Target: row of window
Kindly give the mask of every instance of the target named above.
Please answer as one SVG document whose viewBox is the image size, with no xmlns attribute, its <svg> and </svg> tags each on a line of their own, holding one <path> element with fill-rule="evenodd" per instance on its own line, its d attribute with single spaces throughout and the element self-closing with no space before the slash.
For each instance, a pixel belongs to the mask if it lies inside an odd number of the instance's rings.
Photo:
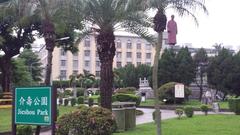
<svg viewBox="0 0 240 135">
<path fill-rule="evenodd" d="M 61 80 L 65 80 L 69 79 L 67 76 L 67 70 L 60 70 L 60 78 Z M 100 71 L 96 71 L 95 74 L 96 77 L 100 77 Z M 73 70 L 72 74 L 75 75 L 79 74 L 78 73 L 78 70 Z"/>
<path fill-rule="evenodd" d="M 136 55 L 137 59 L 141 59 L 142 57 L 142 53 L 141 52 L 137 52 Z M 132 52 L 127 52 L 126 54 L 126 58 L 132 58 Z M 122 56 L 122 52 L 117 52 L 116 55 L 117 58 L 121 58 Z M 146 59 L 151 59 L 151 53 L 146 53 Z"/>
</svg>

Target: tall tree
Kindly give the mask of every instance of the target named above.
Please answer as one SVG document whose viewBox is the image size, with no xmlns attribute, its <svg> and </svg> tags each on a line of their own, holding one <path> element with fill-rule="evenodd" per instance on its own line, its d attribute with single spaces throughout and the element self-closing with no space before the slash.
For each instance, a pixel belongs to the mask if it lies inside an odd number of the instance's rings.
<svg viewBox="0 0 240 135">
<path fill-rule="evenodd" d="M 229 77 L 229 84 L 231 87 L 231 94 L 235 94 L 237 98 L 238 97 L 240 96 L 240 82 L 239 84 L 240 76 L 240 50 L 233 58 L 234 64 L 234 68 L 231 73 Z"/>
<path fill-rule="evenodd" d="M 204 77 L 206 76 L 207 71 L 208 57 L 206 50 L 204 48 L 200 48 L 194 56 L 194 61 L 196 68 L 195 66 L 196 70 L 196 77 L 195 82 L 199 88 L 200 89 L 199 100 L 200 102 L 202 99 L 203 91 L 204 83 L 203 85 L 204 81 Z M 201 80 L 198 80 L 199 79 Z"/>
<path fill-rule="evenodd" d="M 196 22 L 197 22 L 197 18 L 194 15 L 192 11 L 199 8 L 199 9 L 205 11 L 203 12 L 207 13 L 207 10 L 204 4 L 204 0 L 148 0 L 147 2 L 146 0 L 146 5 L 150 8 L 156 9 L 158 11 L 157 12 L 154 18 L 154 29 L 158 34 L 158 42 L 155 46 L 156 53 L 154 58 L 153 75 L 153 88 L 155 92 L 155 96 L 156 98 L 155 102 L 156 114 L 155 112 L 157 123 L 157 135 L 160 135 L 161 133 L 161 126 L 160 121 L 161 117 L 159 108 L 159 102 L 157 98 L 158 96 L 159 98 L 157 91 L 158 85 L 157 81 L 158 67 L 158 60 L 160 55 L 160 51 L 162 47 L 163 32 L 166 28 L 166 21 L 167 21 L 165 13 L 166 9 L 171 8 L 177 12 L 180 16 L 187 15 L 189 15 L 193 17 L 195 21 Z"/>
<path fill-rule="evenodd" d="M 128 31 L 135 33 L 143 37 L 152 41 L 152 38 L 148 34 L 147 29 L 150 25 L 147 15 L 144 13 L 142 5 L 143 0 L 77 0 L 77 5 L 82 5 L 82 9 L 81 11 L 84 15 L 85 21 L 93 25 L 92 31 L 93 29 L 95 34 L 96 32 L 97 49 L 99 57 L 101 64 L 100 78 L 101 78 L 100 84 L 101 106 L 105 108 L 111 109 L 111 98 L 113 90 L 113 73 L 112 69 L 113 59 L 115 55 L 115 44 L 114 39 L 115 41 L 114 31 L 119 28 L 123 28 Z M 89 29 L 86 30 L 89 31 Z"/>
<path fill-rule="evenodd" d="M 33 15 L 32 14 L 32 4 L 27 2 L 29 2 L 29 0 L 9 0 L 6 4 L 2 5 L 1 4 L 0 13 L 0 51 L 4 53 L 3 54 L 0 58 L 0 66 L 2 73 L 2 85 L 3 91 L 7 92 L 11 90 L 10 86 L 11 82 L 12 72 L 11 58 L 19 54 L 22 47 L 25 48 L 29 48 L 31 43 L 34 41 L 33 35 L 32 31 L 39 30 L 40 26 L 39 18 L 37 16 Z"/>
<path fill-rule="evenodd" d="M 28 68 L 28 69 L 31 74 L 31 76 L 34 82 L 38 83 L 39 82 L 42 80 L 42 72 L 43 68 L 40 66 L 42 65 L 39 58 L 37 54 L 35 53 L 30 49 L 24 49 L 22 53 L 19 56 L 19 58 L 23 59 L 26 66 L 27 64 Z"/>
</svg>

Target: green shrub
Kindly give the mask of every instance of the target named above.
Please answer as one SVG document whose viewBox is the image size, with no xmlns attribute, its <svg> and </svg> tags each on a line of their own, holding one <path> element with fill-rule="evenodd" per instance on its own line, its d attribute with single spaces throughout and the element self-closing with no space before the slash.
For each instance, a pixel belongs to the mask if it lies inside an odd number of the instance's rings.
<svg viewBox="0 0 240 135">
<path fill-rule="evenodd" d="M 33 131 L 31 126 L 27 125 L 18 125 L 17 128 L 17 135 L 33 135 Z"/>
<path fill-rule="evenodd" d="M 141 102 L 141 97 L 139 96 L 134 95 L 130 94 L 116 94 L 112 96 L 112 100 L 113 102 L 117 101 L 122 102 L 136 102 L 136 106 L 139 106 Z"/>
<path fill-rule="evenodd" d="M 97 99 L 98 106 L 99 105 L 101 105 L 101 99 L 100 95 Z"/>
<path fill-rule="evenodd" d="M 136 110 L 136 116 L 143 115 L 144 113 L 144 112 L 140 110 Z"/>
<path fill-rule="evenodd" d="M 89 107 L 91 108 L 86 107 L 88 108 L 83 108 L 68 114 L 66 114 L 60 117 L 57 122 L 57 131 L 58 135 L 68 135 L 70 131 L 72 134 L 81 135 L 111 135 L 114 130 L 115 130 L 116 126 L 115 121 L 112 116 L 112 114 L 110 110 L 99 107 Z"/>
<path fill-rule="evenodd" d="M 79 98 L 78 96 L 77 103 L 80 104 L 84 104 L 84 97 L 80 96 Z"/>
<path fill-rule="evenodd" d="M 100 95 L 100 90 L 96 90 L 95 95 Z"/>
<path fill-rule="evenodd" d="M 59 105 L 62 105 L 63 101 L 62 97 L 61 99 L 60 97 L 58 103 L 59 101 Z"/>
<path fill-rule="evenodd" d="M 84 88 L 77 88 L 77 97 L 84 96 L 84 93 L 86 89 Z"/>
<path fill-rule="evenodd" d="M 172 104 L 174 103 L 174 99 L 175 100 L 177 104 L 182 104 L 184 101 L 184 99 L 180 99 L 180 98 L 175 99 L 175 84 L 178 84 L 175 82 L 171 82 L 167 83 L 163 85 L 158 89 L 159 99 L 160 101 L 164 101 L 162 100 L 166 99 L 166 102 L 164 102 L 168 104 Z M 185 86 L 184 89 L 185 95 L 185 99 L 188 99 L 189 95 L 191 95 L 191 90 Z"/>
<path fill-rule="evenodd" d="M 94 99 L 92 98 L 88 98 L 88 103 L 89 107 L 93 106 L 94 104 Z"/>
<path fill-rule="evenodd" d="M 76 98 L 71 98 L 71 106 L 75 106 L 77 101 L 76 102 Z"/>
<path fill-rule="evenodd" d="M 65 90 L 64 93 L 64 97 L 66 97 L 73 96 L 73 92 L 70 90 Z"/>
<path fill-rule="evenodd" d="M 178 119 L 181 119 L 182 116 L 184 111 L 183 109 L 176 109 L 175 111 L 175 115 L 176 113 L 178 115 Z"/>
<path fill-rule="evenodd" d="M 69 102 L 69 99 L 65 99 L 64 102 L 64 106 L 68 106 Z"/>
<path fill-rule="evenodd" d="M 86 106 L 87 105 L 82 104 L 77 107 L 79 108 L 77 109 L 82 110 L 90 108 Z"/>
<path fill-rule="evenodd" d="M 209 109 L 208 105 L 202 104 L 200 107 L 201 111 L 205 113 L 205 115 L 207 115 L 209 110 Z"/>
<path fill-rule="evenodd" d="M 137 90 L 135 87 L 127 87 L 125 88 L 121 88 L 115 91 L 115 93 L 129 94 L 135 94 Z"/>
<path fill-rule="evenodd" d="M 233 99 L 228 99 L 229 105 L 229 109 L 235 113 L 236 115 L 240 115 L 240 98 L 231 98 Z"/>
<path fill-rule="evenodd" d="M 185 106 L 187 107 L 184 107 L 184 111 L 186 116 L 190 118 L 193 117 L 194 114 L 193 107 L 189 106 Z"/>
</svg>

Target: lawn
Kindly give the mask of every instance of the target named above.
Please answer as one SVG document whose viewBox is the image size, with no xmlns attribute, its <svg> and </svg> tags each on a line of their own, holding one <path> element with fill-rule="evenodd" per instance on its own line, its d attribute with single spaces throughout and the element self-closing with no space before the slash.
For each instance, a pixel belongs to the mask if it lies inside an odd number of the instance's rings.
<svg viewBox="0 0 240 135">
<path fill-rule="evenodd" d="M 232 115 L 209 115 L 207 116 L 195 116 L 192 118 L 184 118 L 180 120 L 176 119 L 163 120 L 162 125 L 163 135 L 240 135 L 240 116 Z M 116 133 L 113 135 L 155 135 L 156 133 L 156 128 L 154 123 L 150 123 L 146 124 L 138 125 L 135 130 L 127 131 L 123 133 Z"/>
<path fill-rule="evenodd" d="M 11 129 L 11 109 L 0 109 L 0 133 L 3 132 L 10 131 Z M 60 117 L 62 115 L 70 112 L 77 109 L 77 107 L 73 107 L 67 106 L 69 107 L 62 106 L 58 106 L 59 112 Z"/>
<path fill-rule="evenodd" d="M 197 100 L 190 100 L 186 102 L 182 105 L 176 105 L 180 107 L 188 106 L 192 106 L 196 108 L 200 108 L 201 104 L 202 103 Z M 141 102 L 141 106 L 154 106 L 154 99 L 148 99 L 144 102 Z M 228 109 L 228 102 L 226 101 L 222 102 L 219 102 L 220 108 L 223 109 Z"/>
</svg>

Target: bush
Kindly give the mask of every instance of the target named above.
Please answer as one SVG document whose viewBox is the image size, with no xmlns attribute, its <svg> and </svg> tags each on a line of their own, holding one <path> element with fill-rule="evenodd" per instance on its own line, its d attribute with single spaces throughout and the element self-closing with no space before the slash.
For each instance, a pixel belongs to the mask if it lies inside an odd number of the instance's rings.
<svg viewBox="0 0 240 135">
<path fill-rule="evenodd" d="M 65 90 L 64 93 L 64 97 L 66 97 L 73 96 L 73 92 L 70 90 Z"/>
<path fill-rule="evenodd" d="M 88 103 L 89 107 L 93 106 L 94 104 L 94 99 L 92 98 L 88 98 Z"/>
<path fill-rule="evenodd" d="M 187 107 L 184 107 L 184 111 L 186 116 L 190 118 L 193 117 L 194 114 L 193 107 L 189 106 L 185 106 Z"/>
<path fill-rule="evenodd" d="M 31 126 L 27 125 L 20 125 L 18 126 L 17 127 L 17 135 L 33 135 L 33 131 Z"/>
<path fill-rule="evenodd" d="M 67 100 L 66 98 L 64 101 L 64 106 L 68 106 L 69 102 L 68 98 Z"/>
<path fill-rule="evenodd" d="M 84 97 L 80 96 L 79 98 L 78 96 L 77 103 L 80 104 L 84 104 Z"/>
<path fill-rule="evenodd" d="M 231 98 L 233 99 L 228 99 L 229 105 L 229 109 L 235 113 L 236 115 L 240 115 L 240 98 Z"/>
<path fill-rule="evenodd" d="M 84 88 L 77 88 L 77 97 L 84 96 L 84 93 L 86 89 Z"/>
<path fill-rule="evenodd" d="M 140 110 L 136 110 L 136 116 L 143 115 L 144 113 L 144 112 Z"/>
<path fill-rule="evenodd" d="M 101 98 L 100 95 L 97 99 L 98 105 L 101 105 Z"/>
<path fill-rule="evenodd" d="M 121 88 L 115 91 L 115 93 L 129 94 L 135 94 L 137 90 L 135 87 L 127 87 L 125 88 Z"/>
<path fill-rule="evenodd" d="M 176 100 L 177 105 L 178 104 L 182 104 L 184 101 L 184 99 L 175 99 L 175 93 L 174 94 L 175 90 L 175 84 L 178 84 L 175 82 L 171 82 L 167 83 L 163 85 L 158 89 L 159 99 L 160 101 L 164 101 L 162 100 L 166 99 L 166 102 L 165 103 L 169 104 L 173 104 L 174 102 L 174 100 Z M 189 95 L 191 95 L 191 90 L 185 86 L 184 90 L 185 94 L 185 99 L 188 99 Z"/>
<path fill-rule="evenodd" d="M 75 106 L 76 104 L 76 98 L 72 98 L 71 101 L 71 106 Z"/>
<path fill-rule="evenodd" d="M 205 115 L 207 115 L 209 110 L 209 109 L 208 105 L 202 104 L 200 107 L 201 111 L 205 113 Z"/>
<path fill-rule="evenodd" d="M 60 97 L 58 101 L 60 106 L 61 104 L 62 106 L 63 101 L 62 97 L 61 99 Z"/>
<path fill-rule="evenodd" d="M 141 102 L 141 97 L 139 96 L 134 95 L 130 94 L 116 94 L 112 96 L 112 100 L 113 102 L 117 101 L 122 102 L 136 102 L 136 106 L 139 106 Z"/>
<path fill-rule="evenodd" d="M 184 111 L 183 109 L 176 109 L 175 111 L 175 115 L 176 113 L 178 115 L 178 119 L 181 119 L 182 116 Z"/>
<path fill-rule="evenodd" d="M 58 127 L 57 131 L 58 135 L 66 135 L 70 133 L 78 135 L 111 135 L 114 130 L 115 130 L 116 126 L 115 121 L 112 116 L 112 114 L 110 110 L 99 107 L 92 107 L 88 108 L 81 109 L 71 113 L 67 114 L 64 115 L 59 118 L 57 122 Z"/>
</svg>

